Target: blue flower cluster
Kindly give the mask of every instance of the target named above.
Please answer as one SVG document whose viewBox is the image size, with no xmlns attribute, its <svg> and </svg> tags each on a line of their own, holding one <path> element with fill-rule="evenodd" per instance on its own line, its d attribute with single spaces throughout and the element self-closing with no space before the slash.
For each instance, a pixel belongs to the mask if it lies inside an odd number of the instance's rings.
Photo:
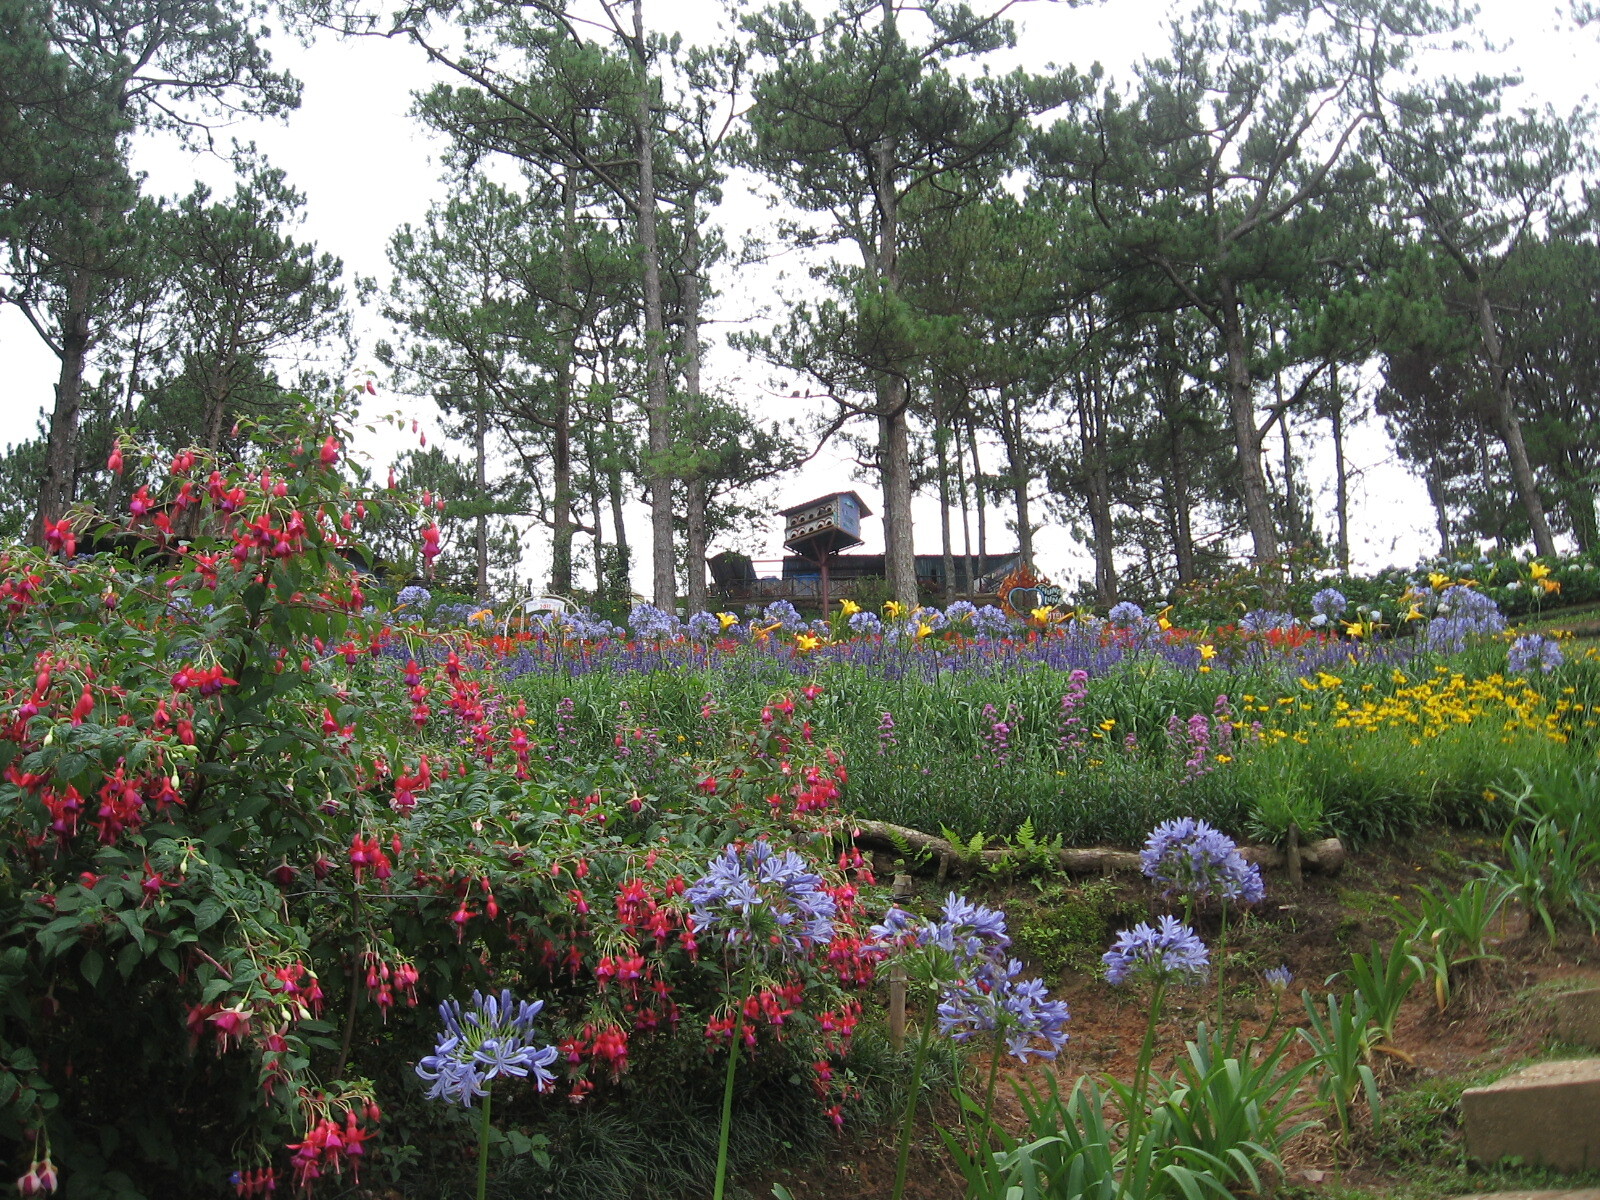
<svg viewBox="0 0 1600 1200">
<path fill-rule="evenodd" d="M 1457 653 L 1464 649 L 1469 639 L 1497 635 L 1505 630 L 1506 622 L 1495 599 L 1475 589 L 1461 585 L 1452 585 L 1439 593 L 1433 619 L 1429 621 L 1424 639 L 1429 649 L 1449 653 Z"/>
<path fill-rule="evenodd" d="M 650 640 L 670 640 L 679 636 L 682 631 L 681 623 L 675 614 L 668 613 L 650 604 L 642 603 L 635 606 L 631 611 L 628 624 L 638 638 Z"/>
<path fill-rule="evenodd" d="M 1331 620 L 1339 618 L 1344 612 L 1348 604 L 1346 597 L 1335 588 L 1329 587 L 1320 590 L 1312 596 L 1311 603 L 1314 616 L 1311 622 L 1314 626 L 1324 626 Z"/>
<path fill-rule="evenodd" d="M 883 633 L 883 623 L 878 615 L 870 611 L 861 611 L 850 616 L 848 623 L 851 630 L 859 636 L 874 636 Z"/>
<path fill-rule="evenodd" d="M 722 627 L 720 619 L 714 614 L 707 612 L 696 612 L 690 616 L 685 624 L 686 632 L 691 639 L 703 642 L 713 641 L 722 635 Z"/>
<path fill-rule="evenodd" d="M 1153 881 L 1167 885 L 1164 895 L 1183 894 L 1197 900 L 1212 898 L 1228 902 L 1255 903 L 1264 898 L 1264 886 L 1259 868 L 1242 857 L 1232 839 L 1202 820 L 1191 817 L 1183 817 L 1159 824 L 1150 834 L 1140 856 L 1142 872 Z"/>
<path fill-rule="evenodd" d="M 1292 979 L 1292 975 L 1287 966 L 1281 965 L 1274 968 L 1267 969 L 1264 973 L 1264 977 L 1270 989 L 1275 995 L 1280 996 L 1286 991 Z"/>
<path fill-rule="evenodd" d="M 414 608 L 425 605 L 431 601 L 432 595 L 428 589 L 419 585 L 409 585 L 400 589 L 396 597 L 396 607 L 407 607 Z"/>
<path fill-rule="evenodd" d="M 1160 917 L 1159 928 L 1142 923 L 1120 932 L 1111 950 L 1104 955 L 1107 982 L 1117 985 L 1131 979 L 1155 982 L 1185 981 L 1196 982 L 1205 977 L 1209 963 L 1209 953 L 1204 944 L 1191 929 L 1169 914 Z"/>
<path fill-rule="evenodd" d="M 1300 621 L 1291 613 L 1266 609 L 1257 609 L 1246 612 L 1239 622 L 1239 627 L 1243 630 L 1255 633 L 1264 633 L 1275 630 L 1289 630 L 1299 627 Z"/>
<path fill-rule="evenodd" d="M 464 1012 L 459 1001 L 452 999 L 443 1002 L 439 1010 L 445 1026 L 433 1054 L 420 1059 L 416 1067 L 417 1074 L 430 1084 L 426 1097 L 470 1107 L 474 1098 L 488 1095 L 488 1085 L 501 1076 L 532 1077 L 539 1092 L 554 1086 L 555 1079 L 548 1068 L 560 1054 L 556 1046 L 537 1047 L 533 1030 L 534 1019 L 543 1007 L 543 1001 L 516 1001 L 508 988 L 497 997 L 474 992 L 470 1008 Z"/>
<path fill-rule="evenodd" d="M 979 1034 L 997 1034 L 1005 1040 L 1007 1052 L 1025 1064 L 1031 1054 L 1053 1060 L 1069 1038 L 1065 1027 L 1071 1016 L 1066 1002 L 1050 1000 L 1044 982 L 1037 977 L 1019 981 L 1022 963 L 1014 958 L 1003 962 L 985 962 L 969 977 L 957 981 L 943 992 L 937 1009 L 941 1031 L 959 1043 Z"/>
<path fill-rule="evenodd" d="M 941 1031 L 959 1042 L 981 1032 L 998 1033 L 1006 1042 L 1008 1052 L 1025 1062 L 1030 1053 L 1053 1059 L 1068 1039 L 1065 1026 L 1070 1016 L 1066 1003 L 1049 1000 L 1042 979 L 1017 980 L 1023 964 L 1004 953 L 1011 944 L 1004 913 L 951 893 L 938 920 L 919 920 L 899 908 L 890 908 L 883 922 L 870 930 L 882 944 L 910 945 L 936 956 L 935 970 L 944 975 L 937 1009 Z"/>
<path fill-rule="evenodd" d="M 1107 618 L 1112 625 L 1129 626 L 1139 624 L 1145 617 L 1145 613 L 1139 605 L 1130 601 L 1124 601 L 1117 604 L 1110 609 Z"/>
<path fill-rule="evenodd" d="M 819 877 L 793 849 L 777 854 L 767 839 L 759 839 L 743 849 L 731 844 L 709 864 L 706 874 L 684 892 L 692 908 L 695 931 L 719 931 L 727 947 L 738 948 L 777 944 L 785 953 L 799 955 L 832 941 L 836 904 Z"/>
<path fill-rule="evenodd" d="M 806 621 L 790 601 L 781 599 L 768 604 L 761 615 L 767 624 L 778 623 L 785 631 L 792 632 L 806 628 Z"/>
<path fill-rule="evenodd" d="M 1517 638 L 1508 649 L 1508 670 L 1513 673 L 1526 673 L 1536 667 L 1548 674 L 1564 663 L 1564 655 L 1559 644 L 1555 639 L 1536 634 L 1528 634 Z"/>
</svg>

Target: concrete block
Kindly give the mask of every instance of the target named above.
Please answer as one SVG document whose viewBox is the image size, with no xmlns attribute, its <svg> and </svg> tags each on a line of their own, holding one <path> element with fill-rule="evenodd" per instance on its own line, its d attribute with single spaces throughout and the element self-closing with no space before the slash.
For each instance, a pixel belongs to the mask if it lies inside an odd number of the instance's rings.
<svg viewBox="0 0 1600 1200">
<path fill-rule="evenodd" d="M 1468 1156 L 1487 1165 L 1508 1158 L 1567 1172 L 1600 1166 L 1600 1058 L 1537 1063 L 1485 1087 L 1467 1089 L 1462 1096 L 1462 1113 Z"/>
<path fill-rule="evenodd" d="M 1563 1042 L 1600 1050 L 1600 987 L 1561 994 L 1555 998 L 1557 1035 Z"/>
</svg>

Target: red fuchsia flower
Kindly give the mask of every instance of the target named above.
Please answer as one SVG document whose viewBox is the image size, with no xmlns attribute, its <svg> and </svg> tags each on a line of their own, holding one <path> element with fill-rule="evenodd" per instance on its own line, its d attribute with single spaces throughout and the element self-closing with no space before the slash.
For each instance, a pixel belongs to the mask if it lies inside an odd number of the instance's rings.
<svg viewBox="0 0 1600 1200">
<path fill-rule="evenodd" d="M 234 1188 L 236 1196 L 249 1200 L 271 1196 L 276 1190 L 278 1181 L 276 1167 L 266 1166 L 237 1171 L 230 1177 L 230 1182 Z"/>
<path fill-rule="evenodd" d="M 219 1053 L 225 1052 L 233 1045 L 241 1043 L 248 1032 L 252 1014 L 241 1005 L 230 1008 L 223 1008 L 210 1014 L 205 1020 L 211 1024 L 218 1039 Z"/>
<path fill-rule="evenodd" d="M 325 467 L 333 467 L 339 460 L 339 442 L 331 435 L 326 438 L 320 450 L 320 462 Z"/>
<path fill-rule="evenodd" d="M 71 724 L 75 726 L 82 725 L 87 718 L 94 712 L 94 699 L 89 686 L 85 684 L 79 698 L 71 712 Z"/>
<path fill-rule="evenodd" d="M 421 537 L 422 541 L 421 553 L 426 566 L 431 568 L 433 561 L 441 553 L 440 540 L 440 532 L 436 522 L 431 522 L 429 526 L 423 529 Z"/>
<path fill-rule="evenodd" d="M 130 499 L 129 508 L 130 514 L 136 518 L 144 517 L 153 508 L 153 503 L 146 486 L 141 486 Z"/>
<path fill-rule="evenodd" d="M 114 443 L 106 464 L 108 469 L 115 474 L 120 476 L 123 470 L 124 463 L 119 438 Z"/>
<path fill-rule="evenodd" d="M 59 1181 L 57 1170 L 47 1154 L 42 1160 L 38 1159 L 33 1161 L 28 1172 L 18 1179 L 17 1184 L 19 1194 L 25 1197 L 38 1196 L 48 1196 L 56 1191 Z"/>
<path fill-rule="evenodd" d="M 76 538 L 69 519 L 63 518 L 56 522 L 45 521 L 43 527 L 46 546 L 53 552 L 58 552 L 69 558 L 76 553 Z"/>
<path fill-rule="evenodd" d="M 195 453 L 191 450 L 185 449 L 174 456 L 169 468 L 169 474 L 174 475 L 186 474 L 192 470 L 197 460 Z"/>
</svg>

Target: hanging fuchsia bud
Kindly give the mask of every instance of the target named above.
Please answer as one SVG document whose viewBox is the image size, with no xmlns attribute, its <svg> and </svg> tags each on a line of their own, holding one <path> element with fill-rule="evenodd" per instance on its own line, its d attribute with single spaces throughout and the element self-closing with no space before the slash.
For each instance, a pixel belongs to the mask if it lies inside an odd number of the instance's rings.
<svg viewBox="0 0 1600 1200">
<path fill-rule="evenodd" d="M 115 474 L 121 475 L 124 463 L 120 445 L 120 438 L 114 444 L 107 461 L 107 468 Z"/>
<path fill-rule="evenodd" d="M 323 466 L 330 467 L 336 464 L 339 459 L 339 444 L 334 437 L 330 435 L 325 440 L 320 451 L 320 460 Z"/>
</svg>

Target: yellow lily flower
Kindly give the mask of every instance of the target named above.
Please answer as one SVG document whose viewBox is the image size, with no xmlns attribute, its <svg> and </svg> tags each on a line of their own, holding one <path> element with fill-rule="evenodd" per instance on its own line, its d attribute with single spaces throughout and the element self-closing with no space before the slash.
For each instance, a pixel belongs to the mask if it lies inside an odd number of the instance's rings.
<svg viewBox="0 0 1600 1200">
<path fill-rule="evenodd" d="M 855 615 L 861 611 L 859 604 L 852 600 L 848 599 L 841 599 L 840 604 L 841 614 L 847 617 Z"/>
<path fill-rule="evenodd" d="M 819 647 L 822 643 L 819 637 L 811 634 L 801 633 L 796 636 L 796 649 L 801 652 L 811 651 Z"/>
<path fill-rule="evenodd" d="M 933 627 L 929 624 L 925 622 L 919 622 L 914 636 L 918 639 L 925 638 L 934 632 Z"/>
<path fill-rule="evenodd" d="M 722 612 L 717 614 L 722 630 L 726 631 L 738 622 L 738 617 L 734 614 L 727 612 Z"/>
<path fill-rule="evenodd" d="M 1422 618 L 1423 614 L 1419 606 L 1414 602 L 1401 619 L 1405 621 L 1417 620 Z"/>
<path fill-rule="evenodd" d="M 1450 579 L 1447 575 L 1437 572 L 1430 572 L 1429 577 L 1429 583 L 1434 590 L 1442 590 L 1450 584 Z"/>
<path fill-rule="evenodd" d="M 1047 606 L 1032 608 L 1030 612 L 1031 617 L 1042 625 L 1048 623 L 1051 615 L 1051 608 Z"/>
<path fill-rule="evenodd" d="M 1530 575 L 1533 580 L 1542 580 L 1551 574 L 1551 568 L 1541 563 L 1535 561 L 1530 564 Z"/>
<path fill-rule="evenodd" d="M 882 610 L 892 619 L 896 619 L 903 615 L 905 611 L 905 606 L 899 602 L 894 600 L 890 600 L 885 603 Z"/>
<path fill-rule="evenodd" d="M 1216 648 L 1213 644 L 1207 643 L 1201 643 L 1199 647 L 1201 657 L 1203 661 L 1208 661 L 1214 658 L 1216 654 Z"/>
<path fill-rule="evenodd" d="M 1562 585 L 1559 581 L 1547 578 L 1539 578 L 1538 582 L 1547 594 L 1560 593 Z"/>
<path fill-rule="evenodd" d="M 1356 638 L 1360 638 L 1370 631 L 1370 626 L 1366 623 L 1360 620 L 1344 623 L 1346 632 L 1351 636 Z"/>
</svg>

